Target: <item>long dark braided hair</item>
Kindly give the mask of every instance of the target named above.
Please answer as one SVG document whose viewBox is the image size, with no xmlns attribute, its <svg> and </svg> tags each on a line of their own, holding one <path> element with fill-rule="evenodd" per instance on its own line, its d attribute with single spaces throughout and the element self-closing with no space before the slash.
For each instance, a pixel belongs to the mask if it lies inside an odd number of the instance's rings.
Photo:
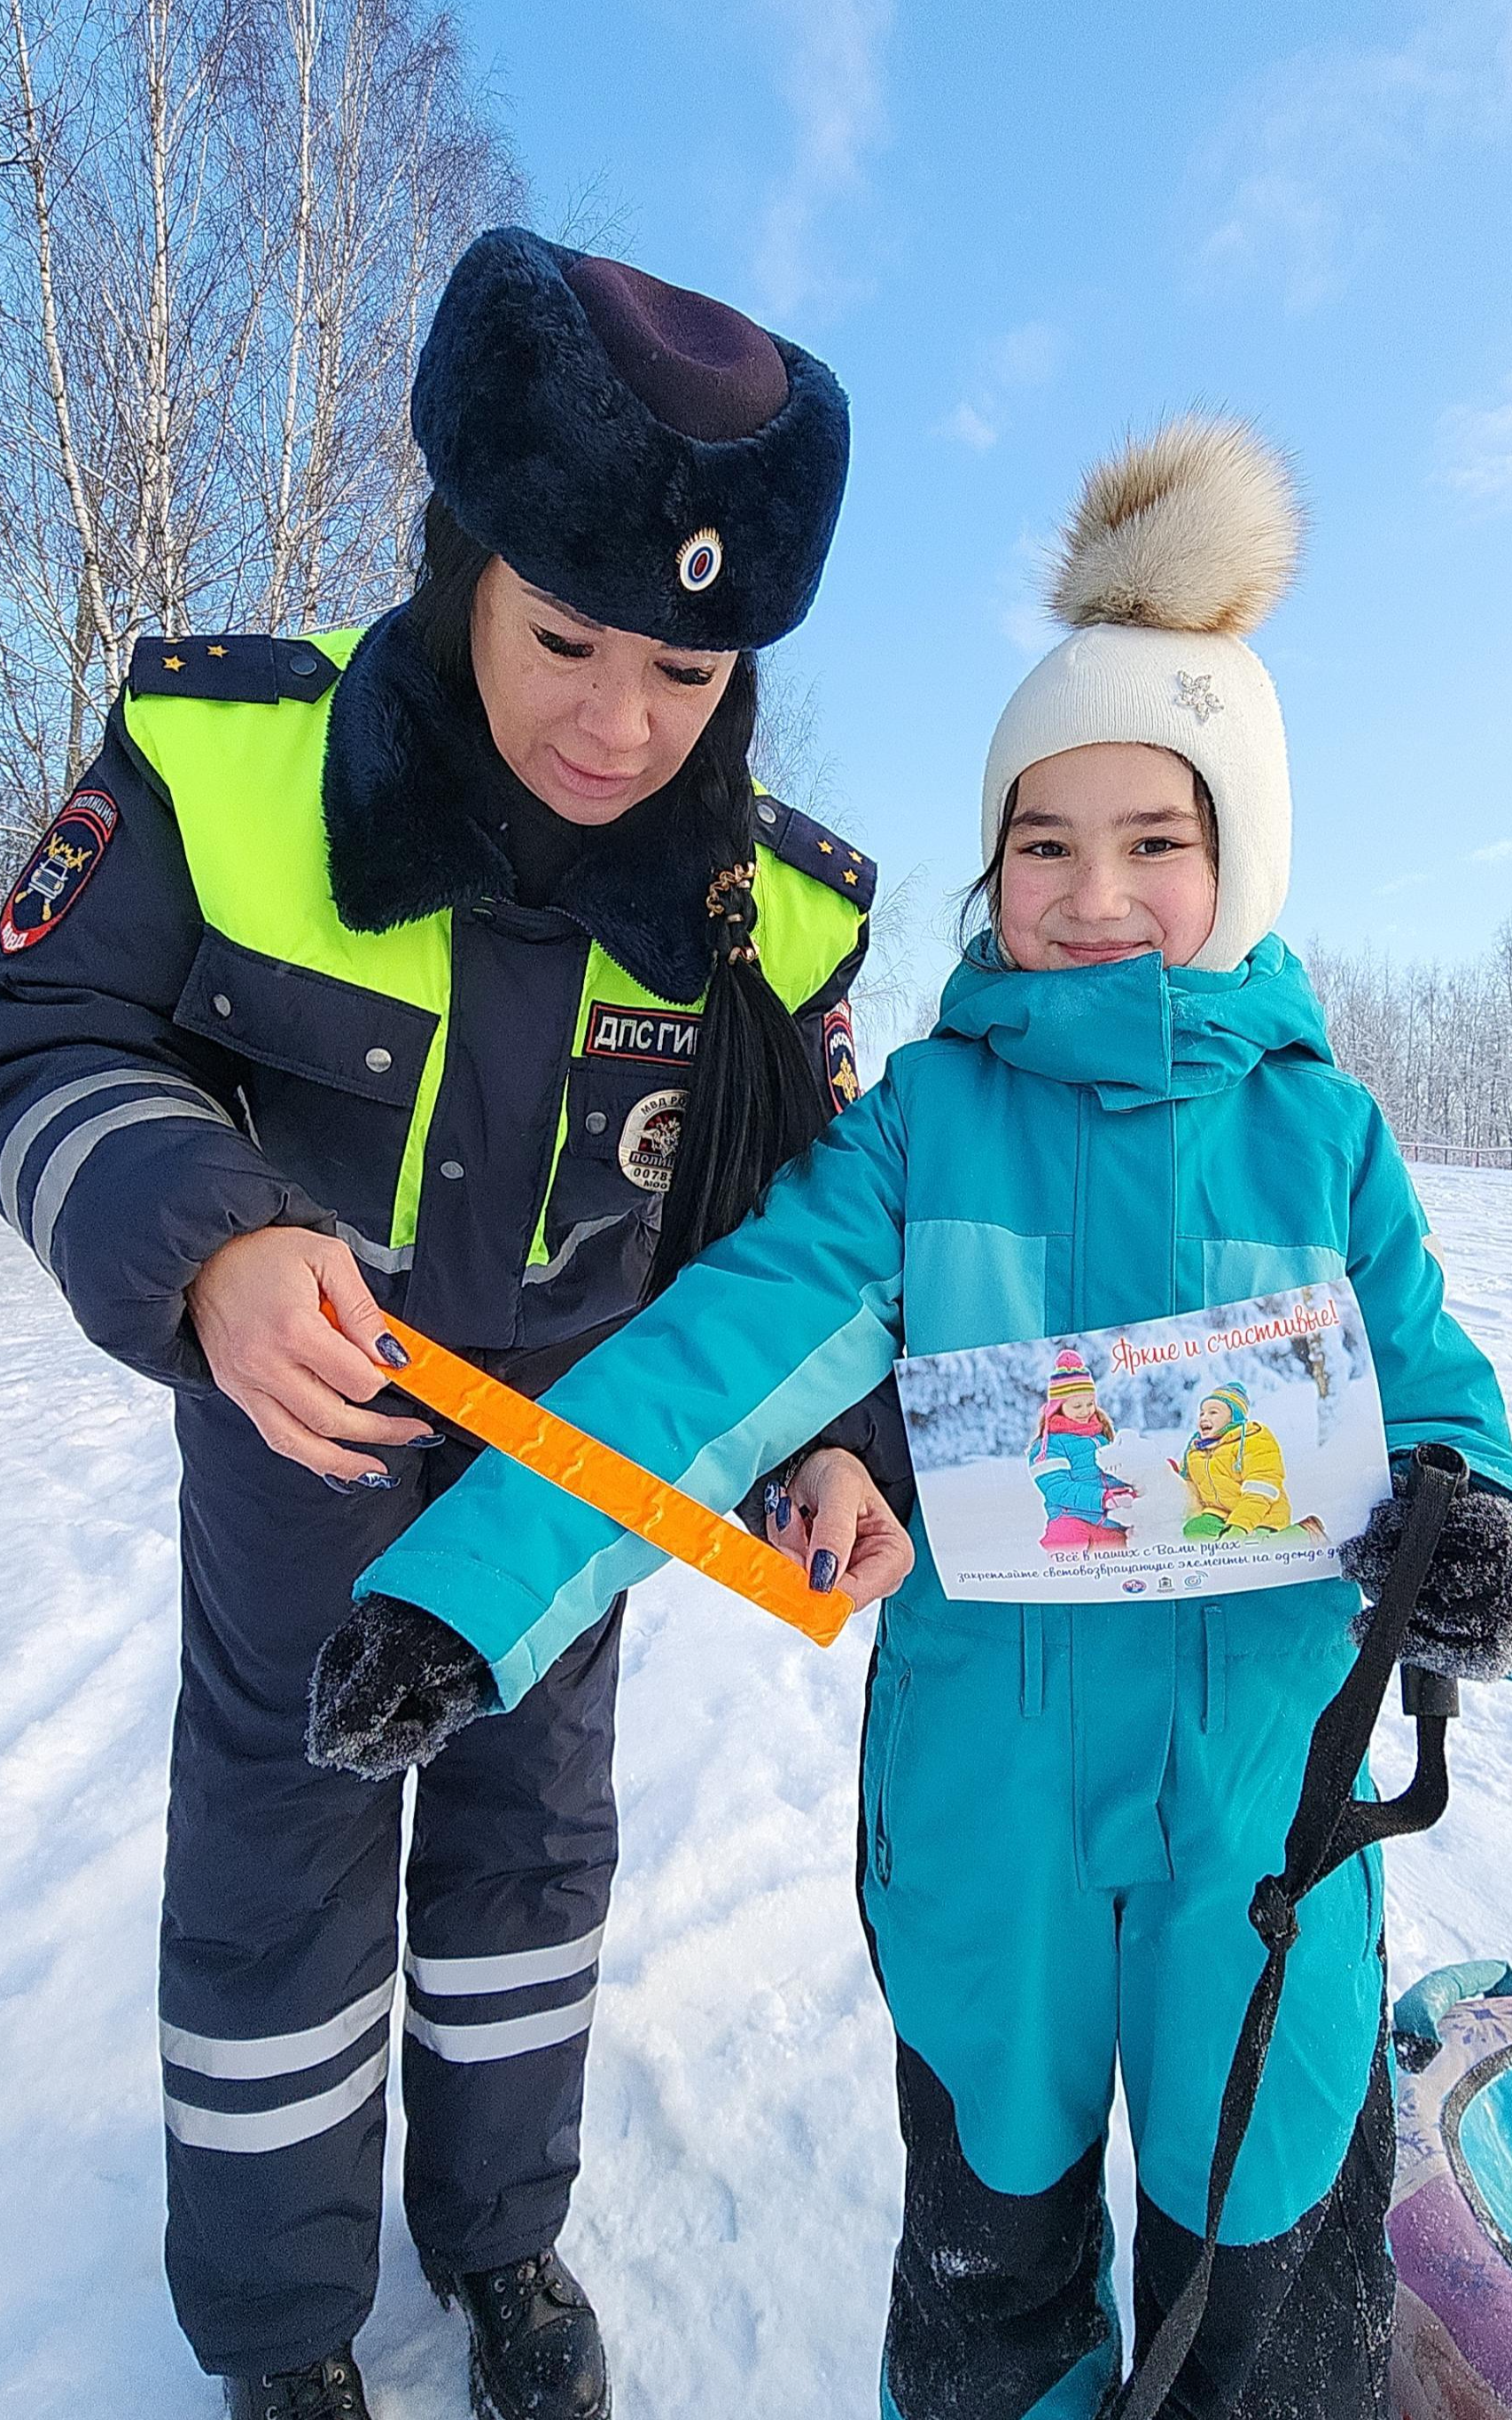
<svg viewBox="0 0 1512 2420">
<path fill-rule="evenodd" d="M 648 1300 L 664 1290 L 683 1266 L 757 1208 L 778 1169 L 814 1140 L 827 1121 L 819 1081 L 794 1018 L 767 980 L 761 963 L 754 897 L 755 831 L 753 793 L 748 763 L 759 699 L 756 659 L 748 652 L 738 658 L 721 699 L 678 776 L 682 793 L 714 838 L 708 898 L 710 972 L 697 1058 L 692 1068 L 680 1141 L 646 1290 Z M 471 683 L 471 621 L 473 593 L 491 552 L 466 533 L 434 494 L 425 508 L 424 557 L 409 616 L 414 634 L 436 669 L 449 681 Z"/>
</svg>

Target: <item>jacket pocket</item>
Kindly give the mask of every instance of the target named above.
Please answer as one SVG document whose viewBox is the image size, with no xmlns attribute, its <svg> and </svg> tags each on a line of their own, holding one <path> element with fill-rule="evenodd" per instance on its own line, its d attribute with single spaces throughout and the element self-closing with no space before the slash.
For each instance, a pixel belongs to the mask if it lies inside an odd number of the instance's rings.
<svg viewBox="0 0 1512 2420">
<path fill-rule="evenodd" d="M 272 1166 L 301 1187 L 361 1260 L 382 1274 L 395 1274 L 413 1259 L 413 1245 L 393 1235 L 393 1208 L 421 1081 L 440 1018 L 429 1011 L 244 948 L 208 929 L 174 1013 L 177 1026 L 215 1042 L 238 1065 L 239 1094 L 250 1136 Z"/>
<path fill-rule="evenodd" d="M 687 1072 L 674 1067 L 629 1066 L 589 1060 L 573 1063 L 568 1080 L 565 1150 L 567 1157 L 606 1167 L 618 1199 L 634 1200 L 634 1194 L 618 1194 L 625 1183 L 645 1195 L 667 1191 L 680 1141 L 687 1092 Z"/>
<path fill-rule="evenodd" d="M 435 1013 L 330 976 L 254 952 L 208 927 L 173 1016 L 176 1025 L 209 1039 L 235 1055 L 385 1107 L 411 1109 L 439 1020 Z"/>
<path fill-rule="evenodd" d="M 880 1885 L 885 1887 L 890 1883 L 893 1861 L 891 1820 L 894 1781 L 900 1744 L 912 1682 L 911 1668 L 905 1665 L 901 1668 L 882 1750 L 873 1826 L 873 1868 Z"/>
</svg>

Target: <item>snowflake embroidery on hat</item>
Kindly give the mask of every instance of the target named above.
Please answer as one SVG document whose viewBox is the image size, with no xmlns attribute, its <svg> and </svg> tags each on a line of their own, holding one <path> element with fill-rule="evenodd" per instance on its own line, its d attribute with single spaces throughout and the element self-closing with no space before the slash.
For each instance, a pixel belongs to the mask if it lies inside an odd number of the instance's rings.
<svg viewBox="0 0 1512 2420">
<path fill-rule="evenodd" d="M 1177 705 L 1196 714 L 1199 723 L 1205 724 L 1212 714 L 1223 711 L 1223 702 L 1214 692 L 1211 675 L 1194 675 L 1180 670 L 1177 674 Z"/>
</svg>

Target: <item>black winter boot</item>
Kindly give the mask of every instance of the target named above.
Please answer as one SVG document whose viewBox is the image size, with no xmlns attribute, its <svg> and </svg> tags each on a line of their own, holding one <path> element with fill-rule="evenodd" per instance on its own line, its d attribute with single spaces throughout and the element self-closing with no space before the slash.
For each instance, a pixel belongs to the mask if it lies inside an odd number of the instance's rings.
<svg viewBox="0 0 1512 2420">
<path fill-rule="evenodd" d="M 512 2265 L 455 2277 L 426 2271 L 443 2306 L 458 2301 L 467 2318 L 471 2336 L 471 2380 L 473 2412 L 478 2420 L 609 2420 L 610 2392 L 600 2331 L 587 2296 L 551 2249 Z"/>
<path fill-rule="evenodd" d="M 228 2420 L 371 2420 L 360 2373 L 349 2344 L 299 2371 L 224 2379 L 224 2382 Z"/>
</svg>

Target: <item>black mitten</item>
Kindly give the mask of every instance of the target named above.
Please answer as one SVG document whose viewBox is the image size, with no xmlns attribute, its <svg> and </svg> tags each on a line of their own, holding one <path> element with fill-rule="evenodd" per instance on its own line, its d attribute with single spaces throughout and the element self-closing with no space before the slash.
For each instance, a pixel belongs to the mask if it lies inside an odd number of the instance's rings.
<svg viewBox="0 0 1512 2420">
<path fill-rule="evenodd" d="M 1454 1678 L 1491 1681 L 1512 1675 L 1512 1501 L 1473 1486 L 1452 1503 L 1405 1637 L 1400 1660 Z M 1339 1549 L 1344 1571 L 1375 1600 L 1379 1595 L 1406 1524 L 1409 1470 L 1403 1466 L 1393 1472 L 1393 1497 L 1373 1508 L 1365 1531 Z M 1368 1607 L 1357 1617 L 1353 1628 L 1357 1640 L 1367 1633 L 1371 1617 Z"/>
<path fill-rule="evenodd" d="M 457 1633 L 422 1607 L 374 1593 L 360 1600 L 347 1621 L 322 1646 L 312 1676 L 306 1756 L 314 1765 L 347 1770 L 373 1781 L 399 1775 L 410 1764 L 426 1764 L 451 1735 L 479 1715 L 499 1710 L 499 1697 L 487 1661 Z"/>
</svg>

